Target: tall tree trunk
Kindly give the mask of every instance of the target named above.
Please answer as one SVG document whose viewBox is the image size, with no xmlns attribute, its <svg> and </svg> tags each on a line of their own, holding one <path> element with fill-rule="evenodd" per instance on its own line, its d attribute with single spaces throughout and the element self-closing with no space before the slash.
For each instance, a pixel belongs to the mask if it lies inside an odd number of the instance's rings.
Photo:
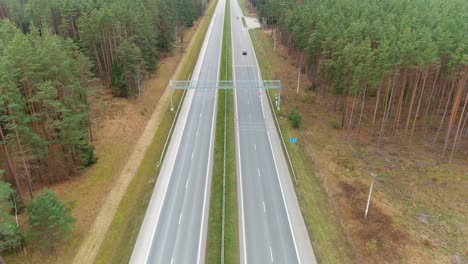
<svg viewBox="0 0 468 264">
<path fill-rule="evenodd" d="M 455 83 L 455 78 L 452 82 L 451 88 L 449 93 L 448 96 L 445 108 L 440 124 L 437 132 L 434 139 L 433 144 L 433 146 L 434 148 L 437 142 L 438 137 L 443 125 L 448 109 L 448 108 L 450 104 L 451 95 L 452 95 Z"/>
<path fill-rule="evenodd" d="M 385 99 L 386 103 L 386 105 L 384 108 L 383 118 L 382 120 L 380 132 L 379 134 L 378 145 L 380 145 L 384 132 L 385 134 L 385 129 L 386 121 L 390 112 L 392 104 L 394 91 L 394 85 L 389 85 L 392 83 L 392 82 L 391 78 L 389 78 L 387 90 L 387 95 Z M 395 80 L 395 75 L 394 77 L 393 83 Z M 389 98 L 388 101 L 389 102 L 387 102 L 387 98 Z M 390 96 L 389 94 L 390 92 Z"/>
<path fill-rule="evenodd" d="M 464 130 L 466 127 L 467 122 L 468 118 L 468 113 L 466 113 L 465 116 L 463 123 L 462 127 L 461 125 L 460 136 L 458 137 L 458 141 L 455 146 L 455 151 L 457 150 L 460 145 L 461 140 L 464 136 L 468 136 L 468 132 L 467 134 Z M 465 132 L 465 135 L 464 134 Z"/>
<path fill-rule="evenodd" d="M 4 153 L 7 165 L 8 171 L 11 177 L 12 177 L 18 193 L 19 195 L 21 205 L 22 204 L 24 204 L 23 194 L 22 193 L 20 184 L 18 178 L 14 169 L 10 155 L 8 150 L 7 143 L 4 136 L 2 128 L 0 124 L 0 137 L 2 142 L 3 148 Z"/>
<path fill-rule="evenodd" d="M 398 102 L 397 111 L 394 124 L 394 131 L 395 139 L 398 139 L 398 133 L 400 122 L 402 112 L 403 104 L 403 100 L 406 88 L 407 78 L 408 68 L 405 68 L 403 76 L 403 81 L 402 83 Z"/>
<path fill-rule="evenodd" d="M 462 111 L 461 116 L 460 116 L 456 132 L 452 149 L 450 157 L 450 163 L 451 161 L 454 153 L 456 149 L 457 144 L 459 140 L 458 139 L 460 134 L 459 134 L 461 127 L 461 126 L 465 112 L 468 101 L 468 91 L 467 93 Z"/>
<path fill-rule="evenodd" d="M 435 102 L 432 108 L 430 118 L 428 124 L 429 124 L 428 127 L 431 127 L 433 123 L 433 121 L 434 115 L 438 115 L 440 112 L 440 105 L 442 105 L 443 98 L 445 97 L 445 93 L 447 89 L 447 76 L 446 74 L 440 78 L 443 78 L 442 84 L 437 91 L 435 98 L 436 101 Z"/>
<path fill-rule="evenodd" d="M 380 100 L 381 88 L 383 86 L 379 86 L 379 89 L 377 95 L 375 106 L 373 118 L 372 122 L 371 131 L 371 138 L 373 135 L 374 131 L 374 127 L 376 118 L 379 105 Z"/>
<path fill-rule="evenodd" d="M 426 85 L 426 81 L 430 71 L 430 66 L 427 66 L 427 67 L 424 74 L 423 82 L 421 90 L 420 98 L 419 98 L 415 116 L 414 119 L 410 137 L 409 144 L 410 145 L 412 141 L 413 135 L 419 113 L 420 108 Z"/>
<path fill-rule="evenodd" d="M 436 74 L 433 83 L 431 91 L 429 97 L 428 102 L 424 116 L 423 121 L 423 122 L 425 125 L 425 129 L 426 131 L 429 126 L 430 125 L 426 122 L 427 120 L 427 118 L 433 97 L 439 74 L 440 70 L 440 67 L 437 67 Z"/>
<path fill-rule="evenodd" d="M 18 145 L 19 146 L 20 152 L 22 159 L 23 165 L 25 170 L 28 183 L 28 188 L 31 200 L 32 199 L 34 199 L 33 195 L 32 180 L 30 173 L 29 167 L 26 161 L 25 156 L 25 155 L 21 140 L 20 139 L 18 131 L 15 126 L 15 134 Z M 13 119 L 13 121 L 16 127 L 16 123 Z"/>
<path fill-rule="evenodd" d="M 412 110 L 418 86 L 420 77 L 420 72 L 418 67 L 418 72 L 415 84 L 413 90 L 413 92 L 411 98 L 410 107 L 408 111 L 407 121 L 406 124 L 405 131 L 405 135 L 409 134 L 408 133 L 408 129 L 412 112 Z"/>
<path fill-rule="evenodd" d="M 442 154 L 442 157 L 444 157 L 447 148 L 451 133 L 453 125 L 454 122 L 457 115 L 459 106 L 463 91 L 466 77 L 466 73 L 464 73 L 462 78 L 461 78 L 456 97 L 455 98 L 454 103 L 452 107 L 452 111 L 448 126 L 446 137 Z"/>
<path fill-rule="evenodd" d="M 361 123 L 364 110 L 366 94 L 367 88 L 367 83 L 365 86 L 364 93 L 362 99 L 362 103 L 361 108 L 360 115 L 358 123 L 358 126 L 357 135 L 361 134 L 360 133 L 361 127 Z"/>
<path fill-rule="evenodd" d="M 353 124 L 353 119 L 354 111 L 356 103 L 358 97 L 359 91 L 357 91 L 354 96 L 353 99 L 352 107 L 351 108 L 351 112 L 348 123 L 346 135 L 346 140 L 348 139 L 349 131 L 351 130 L 352 122 Z"/>
</svg>

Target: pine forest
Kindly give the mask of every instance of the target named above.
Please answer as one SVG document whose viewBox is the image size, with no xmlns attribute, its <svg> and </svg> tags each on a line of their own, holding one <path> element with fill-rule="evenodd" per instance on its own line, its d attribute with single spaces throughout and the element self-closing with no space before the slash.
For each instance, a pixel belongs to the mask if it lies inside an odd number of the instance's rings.
<svg viewBox="0 0 468 264">
<path fill-rule="evenodd" d="M 276 41 L 288 47 L 288 56 L 293 57 L 300 69 L 306 72 L 312 83 L 312 89 L 319 95 L 320 101 L 327 97 L 334 97 L 334 110 L 342 112 L 341 125 L 350 137 L 353 133 L 357 136 L 365 130 L 379 145 L 388 140 L 411 146 L 416 134 L 424 136 L 425 144 L 431 145 L 442 158 L 451 158 L 464 143 L 466 148 L 468 129 L 468 87 L 467 83 L 468 65 L 468 2 L 461 0 L 446 1 L 432 0 L 405 0 L 383 1 L 361 0 L 250 0 L 275 31 Z"/>
<path fill-rule="evenodd" d="M 91 121 L 89 117 L 88 90 L 90 86 L 101 85 L 111 90 L 115 96 L 127 98 L 138 97 L 143 79 L 158 68 L 158 57 L 160 53 L 171 52 L 176 37 L 184 28 L 191 27 L 195 19 L 201 15 L 207 3 L 199 0 L 179 0 L 175 1 L 151 0 L 1 0 L 0 5 L 0 119 L 0 133 L 2 144 L 1 156 L 5 180 L 11 183 L 19 193 L 20 200 L 26 195 L 32 197 L 35 183 L 47 184 L 73 176 L 79 169 L 92 165 L 97 160 L 89 143 L 92 139 Z"/>
</svg>

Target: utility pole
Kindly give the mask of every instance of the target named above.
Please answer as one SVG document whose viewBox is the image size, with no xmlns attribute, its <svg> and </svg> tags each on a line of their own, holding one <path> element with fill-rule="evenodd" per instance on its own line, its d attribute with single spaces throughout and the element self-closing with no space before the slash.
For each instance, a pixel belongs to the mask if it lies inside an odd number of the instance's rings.
<svg viewBox="0 0 468 264">
<path fill-rule="evenodd" d="M 378 174 L 372 173 L 371 174 L 372 180 L 369 193 L 367 203 L 364 218 L 365 216 L 365 220 L 367 218 L 369 206 L 370 206 L 370 202 L 373 189 L 374 181 L 377 175 Z"/>
<path fill-rule="evenodd" d="M 296 94 L 300 93 L 299 92 L 300 82 L 301 71 L 301 67 L 299 63 L 298 68 L 298 72 L 297 85 Z"/>
</svg>

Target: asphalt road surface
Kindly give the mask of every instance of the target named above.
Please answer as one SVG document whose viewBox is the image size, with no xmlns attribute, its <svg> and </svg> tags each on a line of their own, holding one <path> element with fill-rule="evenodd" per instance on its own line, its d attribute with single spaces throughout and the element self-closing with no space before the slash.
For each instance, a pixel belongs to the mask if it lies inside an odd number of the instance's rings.
<svg viewBox="0 0 468 264">
<path fill-rule="evenodd" d="M 164 161 L 133 252 L 130 263 L 160 263 L 171 264 L 204 263 L 205 257 L 211 178 L 213 159 L 214 138 L 216 114 L 217 90 L 195 89 L 189 91 L 185 99 Z M 219 77 L 220 58 L 225 10 L 225 0 L 219 0 L 204 41 L 194 72 L 192 80 L 199 81 L 217 81 Z"/>
<path fill-rule="evenodd" d="M 257 263 L 261 264 L 272 263 L 316 263 L 309 237 L 302 217 L 286 162 L 275 127 L 268 100 L 264 90 L 248 88 L 246 82 L 239 82 L 236 89 L 235 94 L 236 147 L 238 184 L 241 263 Z M 253 46 L 247 28 L 243 28 L 242 13 L 237 0 L 231 0 L 232 47 L 234 80 L 258 82 L 261 78 Z"/>
</svg>

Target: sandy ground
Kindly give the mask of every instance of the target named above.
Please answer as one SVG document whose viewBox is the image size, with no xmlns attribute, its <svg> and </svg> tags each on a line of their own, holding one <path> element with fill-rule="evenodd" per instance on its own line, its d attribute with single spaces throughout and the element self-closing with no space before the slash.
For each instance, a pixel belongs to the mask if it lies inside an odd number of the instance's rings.
<svg viewBox="0 0 468 264">
<path fill-rule="evenodd" d="M 260 28 L 261 26 L 261 25 L 257 18 L 255 17 L 245 17 L 245 19 L 248 29 L 253 29 Z"/>
<path fill-rule="evenodd" d="M 74 263 L 92 263 L 97 254 L 101 244 L 110 225 L 120 202 L 125 193 L 126 189 L 136 173 L 145 155 L 147 147 L 151 144 L 156 131 L 168 102 L 169 96 L 169 91 L 167 88 L 162 95 L 157 106 L 149 119 L 141 136 L 135 146 L 126 164 L 122 170 L 96 218 L 96 219 L 80 249 L 74 259 Z"/>
</svg>

